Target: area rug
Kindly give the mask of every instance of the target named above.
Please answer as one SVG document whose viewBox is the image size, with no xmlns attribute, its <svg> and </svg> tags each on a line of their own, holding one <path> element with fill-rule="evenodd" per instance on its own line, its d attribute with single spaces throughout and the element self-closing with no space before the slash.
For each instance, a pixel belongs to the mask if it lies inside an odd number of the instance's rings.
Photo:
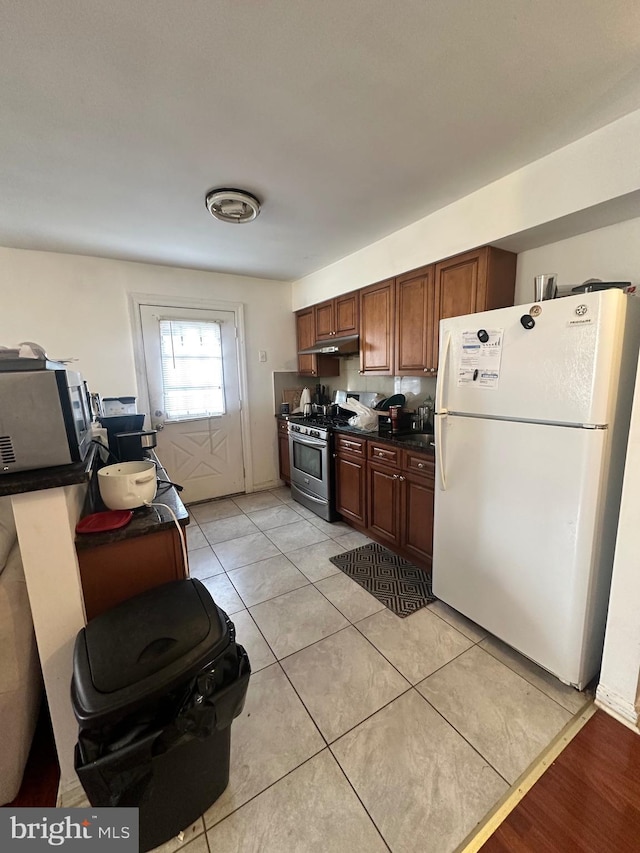
<svg viewBox="0 0 640 853">
<path fill-rule="evenodd" d="M 432 592 L 431 576 L 406 560 L 393 553 L 378 543 L 370 543 L 355 549 L 329 558 L 331 562 L 360 585 L 399 617 L 403 618 L 415 612 L 436 599 Z"/>
</svg>

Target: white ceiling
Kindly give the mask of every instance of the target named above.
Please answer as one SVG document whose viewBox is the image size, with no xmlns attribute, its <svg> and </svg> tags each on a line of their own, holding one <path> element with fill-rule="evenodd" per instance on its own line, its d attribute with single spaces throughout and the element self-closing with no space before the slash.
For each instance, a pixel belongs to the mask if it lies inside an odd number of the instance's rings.
<svg viewBox="0 0 640 853">
<path fill-rule="evenodd" d="M 0 0 L 0 245 L 113 257 L 294 280 L 354 251 L 517 168 L 640 107 L 640 2 L 631 0 L 240 0 Z M 209 188 L 244 187 L 264 201 L 257 221 L 242 226 L 217 223 L 205 209 L 204 198 Z"/>
</svg>

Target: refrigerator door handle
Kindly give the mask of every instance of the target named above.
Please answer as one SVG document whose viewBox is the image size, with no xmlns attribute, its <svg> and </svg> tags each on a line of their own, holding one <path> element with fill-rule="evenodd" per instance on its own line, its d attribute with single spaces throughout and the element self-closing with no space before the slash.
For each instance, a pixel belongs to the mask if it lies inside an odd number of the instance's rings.
<svg viewBox="0 0 640 853">
<path fill-rule="evenodd" d="M 443 452 L 442 433 L 443 425 L 447 414 L 436 416 L 435 421 L 435 444 L 436 466 L 439 472 L 439 488 L 442 492 L 446 490 L 445 468 L 445 460 Z"/>
<path fill-rule="evenodd" d="M 446 414 L 447 410 L 443 406 L 443 402 L 444 388 L 446 380 L 445 376 L 448 362 L 451 338 L 451 333 L 449 330 L 445 333 L 445 337 L 442 349 L 442 361 L 440 366 L 436 388 L 436 393 L 435 408 L 436 414 Z"/>
</svg>

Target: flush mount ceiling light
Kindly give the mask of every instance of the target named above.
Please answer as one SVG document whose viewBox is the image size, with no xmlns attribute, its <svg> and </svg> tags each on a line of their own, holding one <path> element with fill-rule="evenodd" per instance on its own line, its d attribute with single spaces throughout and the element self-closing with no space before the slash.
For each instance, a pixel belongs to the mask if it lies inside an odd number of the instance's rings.
<svg viewBox="0 0 640 853">
<path fill-rule="evenodd" d="M 249 222 L 255 219 L 260 211 L 260 203 L 257 198 L 245 191 L 236 189 L 216 189 L 209 192 L 206 197 L 206 205 L 211 215 L 220 221 L 239 224 Z"/>
</svg>

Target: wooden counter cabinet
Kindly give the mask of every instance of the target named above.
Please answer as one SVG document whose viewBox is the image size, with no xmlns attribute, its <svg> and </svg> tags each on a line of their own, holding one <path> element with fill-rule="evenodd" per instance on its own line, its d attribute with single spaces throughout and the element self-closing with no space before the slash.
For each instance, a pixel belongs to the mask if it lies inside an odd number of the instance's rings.
<svg viewBox="0 0 640 853">
<path fill-rule="evenodd" d="M 435 463 L 434 459 L 423 454 L 403 450 L 401 505 L 401 529 L 402 545 L 406 556 L 418 562 L 421 567 L 431 570 L 433 547 L 434 489 Z"/>
<path fill-rule="evenodd" d="M 179 535 L 174 525 L 174 528 L 78 551 L 78 557 L 87 621 L 129 598 L 165 583 L 184 578 L 186 573 Z"/>
<path fill-rule="evenodd" d="M 336 438 L 334 458 L 334 466 L 336 497 L 336 509 L 346 520 L 354 523 L 359 526 L 365 526 L 367 522 L 366 489 L 367 476 L 366 465 L 366 440 L 350 435 L 337 434 Z"/>
</svg>

